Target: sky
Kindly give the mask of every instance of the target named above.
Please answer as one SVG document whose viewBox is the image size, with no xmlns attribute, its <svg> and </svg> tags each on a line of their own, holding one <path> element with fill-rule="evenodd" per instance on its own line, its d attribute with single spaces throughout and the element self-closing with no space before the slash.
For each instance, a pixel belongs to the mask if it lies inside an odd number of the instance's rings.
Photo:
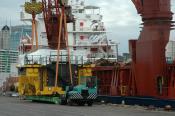
<svg viewBox="0 0 175 116">
<path fill-rule="evenodd" d="M 139 35 L 140 30 L 141 30 L 140 26 L 141 22 L 141 18 L 140 17 L 137 13 L 135 8 L 131 0 L 85 0 L 87 4 L 94 5 L 101 7 L 101 13 L 103 16 L 103 20 L 107 30 L 108 34 L 108 38 L 113 40 L 119 43 L 119 49 L 120 53 L 124 52 L 128 52 L 128 40 L 131 39 L 137 39 Z M 24 4 L 25 1 L 28 1 L 26 0 L 1 0 L 0 7 L 0 27 L 1 27 L 6 24 L 10 25 L 15 25 L 22 24 L 22 22 L 20 20 L 20 12 L 21 10 L 20 5 Z M 174 11 L 175 13 L 175 0 L 172 0 L 172 11 Z M 171 35 L 171 39 L 175 38 L 175 32 L 172 32 Z"/>
</svg>

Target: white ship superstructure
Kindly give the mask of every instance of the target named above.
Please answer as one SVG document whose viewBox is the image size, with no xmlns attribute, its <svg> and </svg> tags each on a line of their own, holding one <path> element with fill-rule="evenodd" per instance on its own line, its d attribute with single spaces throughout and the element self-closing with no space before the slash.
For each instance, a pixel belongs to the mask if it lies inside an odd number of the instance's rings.
<svg viewBox="0 0 175 116">
<path fill-rule="evenodd" d="M 72 13 L 74 16 L 75 21 L 73 23 L 69 23 L 68 26 L 68 32 L 69 46 L 71 50 L 72 55 L 77 56 L 78 60 L 83 57 L 84 60 L 93 59 L 107 58 L 109 59 L 116 60 L 117 58 L 117 44 L 111 40 L 107 39 L 107 36 L 105 27 L 103 22 L 102 21 L 103 16 L 100 13 L 100 7 L 94 6 L 89 6 L 85 5 L 85 0 L 69 0 L 69 3 L 72 7 Z M 45 28 L 44 20 L 42 14 L 38 15 L 37 16 L 37 26 L 39 42 L 39 46 L 43 49 L 43 47 L 47 47 L 48 46 L 46 33 Z M 24 8 L 21 13 L 21 20 L 25 22 L 31 22 L 32 19 L 30 14 L 25 13 Z"/>
</svg>

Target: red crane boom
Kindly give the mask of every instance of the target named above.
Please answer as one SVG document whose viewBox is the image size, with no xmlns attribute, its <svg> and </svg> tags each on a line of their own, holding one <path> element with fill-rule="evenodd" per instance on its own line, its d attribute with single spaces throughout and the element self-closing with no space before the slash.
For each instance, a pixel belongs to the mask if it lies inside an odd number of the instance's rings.
<svg viewBox="0 0 175 116">
<path fill-rule="evenodd" d="M 43 13 L 45 24 L 45 25 L 47 36 L 49 48 L 53 49 L 57 49 L 58 45 L 58 43 L 59 31 L 60 31 L 58 27 L 60 26 L 60 22 L 61 14 L 63 11 L 66 15 L 67 19 L 66 18 L 67 22 L 68 23 L 73 21 L 73 16 L 71 14 L 71 7 L 67 5 L 67 3 L 62 1 L 67 1 L 65 0 L 42 0 L 43 6 Z M 61 33 L 60 48 L 63 49 L 67 48 L 66 47 L 66 43 L 64 37 L 64 29 L 65 31 L 64 26 L 65 28 L 64 23 L 61 28 L 62 32 Z"/>
<path fill-rule="evenodd" d="M 61 49 L 65 49 L 67 50 L 68 60 L 67 62 L 69 63 L 70 79 L 71 83 L 73 82 L 72 77 L 72 72 L 70 58 L 70 54 L 68 44 L 68 38 L 67 27 L 67 23 L 72 22 L 73 22 L 73 17 L 71 14 L 71 7 L 66 4 L 68 4 L 67 2 L 69 1 L 65 0 L 42 0 L 43 8 L 43 13 L 44 17 L 45 25 L 47 36 L 49 48 L 53 49 L 57 49 L 57 59 L 56 68 L 55 83 L 55 87 L 58 86 L 58 74 L 60 59 L 60 51 Z"/>
<path fill-rule="evenodd" d="M 173 12 L 172 14 L 170 4 L 170 0 L 132 0 L 138 12 L 141 16 L 143 21 L 143 27 L 138 40 L 132 40 L 130 41 L 130 45 L 133 62 L 133 67 L 135 71 L 135 78 L 136 82 L 137 94 L 139 96 L 153 96 L 155 97 L 160 96 L 158 97 L 163 96 L 163 93 L 167 93 L 168 91 L 168 80 L 167 67 L 165 53 L 165 48 L 169 40 L 170 32 L 172 24 L 172 21 L 171 23 Z M 163 87 L 167 87 L 166 89 L 162 89 Z M 162 83 L 165 82 L 167 83 Z"/>
</svg>

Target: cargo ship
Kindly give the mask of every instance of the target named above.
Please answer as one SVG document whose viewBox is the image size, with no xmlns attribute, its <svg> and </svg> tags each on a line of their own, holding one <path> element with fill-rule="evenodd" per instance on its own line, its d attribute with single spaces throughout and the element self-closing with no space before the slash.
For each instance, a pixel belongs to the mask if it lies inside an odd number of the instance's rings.
<svg viewBox="0 0 175 116">
<path fill-rule="evenodd" d="M 90 66 L 85 66 L 102 58 L 111 61 L 116 61 L 118 53 L 117 52 L 117 44 L 111 40 L 108 39 L 106 30 L 102 21 L 102 16 L 100 13 L 100 8 L 96 6 L 89 6 L 85 5 L 85 0 L 76 1 L 69 1 L 66 6 L 67 9 L 71 5 L 71 10 L 70 14 L 73 14 L 74 21 L 67 23 L 68 33 L 68 50 L 62 48 L 64 45 L 61 43 L 60 51 L 58 53 L 57 46 L 57 40 L 52 40 L 58 36 L 56 31 L 58 27 L 52 25 L 57 25 L 57 21 L 53 22 L 51 18 L 51 24 L 54 28 L 54 29 L 50 26 L 48 26 L 50 22 L 46 23 L 46 19 L 43 16 L 44 13 L 36 16 L 35 24 L 37 28 L 37 38 L 35 33 L 35 40 L 33 41 L 31 36 L 20 41 L 20 51 L 18 67 L 19 71 L 19 92 L 21 96 L 25 96 L 27 100 L 39 101 L 43 101 L 55 103 L 60 103 L 60 99 L 67 95 L 66 90 L 66 86 L 70 86 L 74 85 L 74 81 L 77 80 L 79 85 L 73 87 L 77 88 L 67 92 L 71 94 L 70 95 L 74 102 L 80 101 L 83 97 L 83 102 L 77 104 L 82 104 L 86 103 L 91 106 L 93 102 L 97 95 L 96 90 L 96 86 L 89 88 L 88 87 L 88 91 L 83 89 L 82 86 L 86 89 L 88 85 L 85 80 L 93 79 L 94 80 L 92 84 L 94 85 L 96 76 L 92 76 Z M 23 10 L 21 13 L 21 21 L 27 21 L 34 23 L 31 15 L 25 12 L 27 7 L 25 5 L 40 4 L 39 2 L 27 2 L 22 8 Z M 48 2 L 48 4 L 56 6 L 54 5 L 56 4 Z M 34 45 L 35 42 L 38 41 L 38 45 Z M 76 72 L 79 74 L 74 78 Z M 56 12 L 52 12 L 53 19 L 54 17 L 53 14 Z M 71 100 L 66 101 L 68 104 Z M 72 93 L 75 96 L 71 96 Z M 35 48 L 38 47 L 38 49 Z"/>
<path fill-rule="evenodd" d="M 171 0 L 162 1 L 158 0 L 150 1 L 152 0 L 132 0 L 133 4 L 134 4 L 137 11 L 140 15 L 142 19 L 142 29 L 139 38 L 134 40 L 129 40 L 129 53 L 130 51 L 132 61 L 130 63 L 126 63 L 121 65 L 116 63 L 113 67 L 108 67 L 104 68 L 103 66 L 98 68 L 94 68 L 95 74 L 102 74 L 97 76 L 101 82 L 101 84 L 99 84 L 99 91 L 105 93 L 101 93 L 101 99 L 107 102 L 118 103 L 123 103 L 131 105 L 140 105 L 149 106 L 164 107 L 175 108 L 175 83 L 174 78 L 175 80 L 174 73 L 174 58 L 169 61 L 166 58 L 166 46 L 169 41 L 171 28 L 173 27 L 173 14 L 171 10 Z"/>
<path fill-rule="evenodd" d="M 103 23 L 101 23 L 101 15 L 98 14 L 94 15 L 94 10 L 100 9 L 98 7 L 92 6 L 85 6 L 83 1 L 76 1 L 75 8 L 73 2 L 68 3 L 72 5 L 72 12 L 75 16 L 76 23 L 69 24 L 67 25 L 72 25 L 70 31 L 68 31 L 71 39 L 69 40 L 71 44 L 69 45 L 72 54 L 82 54 L 81 58 L 77 57 L 70 58 L 78 64 L 90 64 L 94 66 L 90 67 L 91 76 L 96 76 L 98 84 L 98 90 L 99 100 L 107 102 L 110 102 L 119 104 L 124 103 L 130 105 L 135 105 L 135 104 L 148 106 L 151 105 L 159 107 L 163 107 L 168 106 L 175 107 L 175 94 L 174 67 L 174 62 L 167 63 L 165 55 L 165 48 L 167 43 L 168 43 L 170 32 L 172 25 L 172 13 L 170 9 L 170 0 L 162 1 L 156 0 L 157 2 L 138 0 L 132 0 L 139 14 L 141 14 L 143 25 L 141 33 L 138 40 L 129 40 L 129 49 L 131 56 L 132 61 L 127 63 L 120 63 L 115 60 L 118 55 L 110 54 L 113 52 L 112 47 L 112 42 L 107 39 L 105 34 L 106 32 Z M 38 27 L 43 26 L 41 22 L 44 22 L 43 18 L 39 19 L 43 21 L 38 21 Z M 85 13 L 85 10 L 92 10 L 93 14 L 91 15 Z M 42 34 L 46 34 L 45 31 L 41 32 Z M 45 40 L 49 40 L 45 35 Z M 87 23 L 88 19 L 91 23 Z M 39 29 L 44 30 L 44 27 Z M 92 28 L 89 30 L 89 26 Z M 84 28 L 87 26 L 88 28 Z M 89 35 L 93 34 L 93 36 Z"/>
<path fill-rule="evenodd" d="M 88 5 L 86 5 L 84 0 L 80 0 L 76 1 L 76 0 L 71 1 L 69 0 L 68 3 L 71 7 L 72 11 L 71 11 L 74 17 L 74 22 L 70 23 L 67 24 L 68 30 L 68 38 L 69 48 L 71 52 L 71 55 L 75 56 L 76 60 L 80 63 L 85 62 L 92 60 L 94 61 L 102 58 L 107 59 L 112 61 L 116 61 L 117 60 L 118 52 L 118 44 L 111 39 L 107 38 L 107 31 L 103 22 L 102 21 L 103 17 L 100 13 L 100 7 L 96 6 Z M 36 16 L 37 29 L 38 35 L 38 40 L 39 48 L 42 49 L 47 49 L 48 51 L 48 42 L 43 14 L 40 14 Z M 32 45 L 30 42 L 32 41 L 22 40 L 20 46 L 20 53 L 22 54 L 30 50 Z M 25 21 L 24 22 L 29 24 L 32 20 L 32 16 L 26 13 L 24 7 L 25 6 L 22 6 L 21 17 L 21 21 Z M 30 36 L 28 39 L 31 40 Z M 53 52 L 53 50 L 50 51 Z"/>
</svg>

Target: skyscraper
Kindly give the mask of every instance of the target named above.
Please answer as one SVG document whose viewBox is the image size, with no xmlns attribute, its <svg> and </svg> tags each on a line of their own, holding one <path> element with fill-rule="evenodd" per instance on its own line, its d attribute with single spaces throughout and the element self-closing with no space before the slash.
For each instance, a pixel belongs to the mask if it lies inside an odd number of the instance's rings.
<svg viewBox="0 0 175 116">
<path fill-rule="evenodd" d="M 16 68 L 18 56 L 18 49 L 20 42 L 21 39 L 26 36 L 30 37 L 31 33 L 31 26 L 24 26 L 22 25 L 9 27 L 6 25 L 1 29 L 0 34 L 0 86 L 1 86 L 3 81 L 5 81 L 7 77 L 15 75 L 17 75 L 17 70 Z"/>
<path fill-rule="evenodd" d="M 6 25 L 1 29 L 0 36 L 0 49 L 7 49 L 5 50 L 9 49 L 10 43 L 9 45 L 10 37 L 10 28 Z"/>
</svg>

